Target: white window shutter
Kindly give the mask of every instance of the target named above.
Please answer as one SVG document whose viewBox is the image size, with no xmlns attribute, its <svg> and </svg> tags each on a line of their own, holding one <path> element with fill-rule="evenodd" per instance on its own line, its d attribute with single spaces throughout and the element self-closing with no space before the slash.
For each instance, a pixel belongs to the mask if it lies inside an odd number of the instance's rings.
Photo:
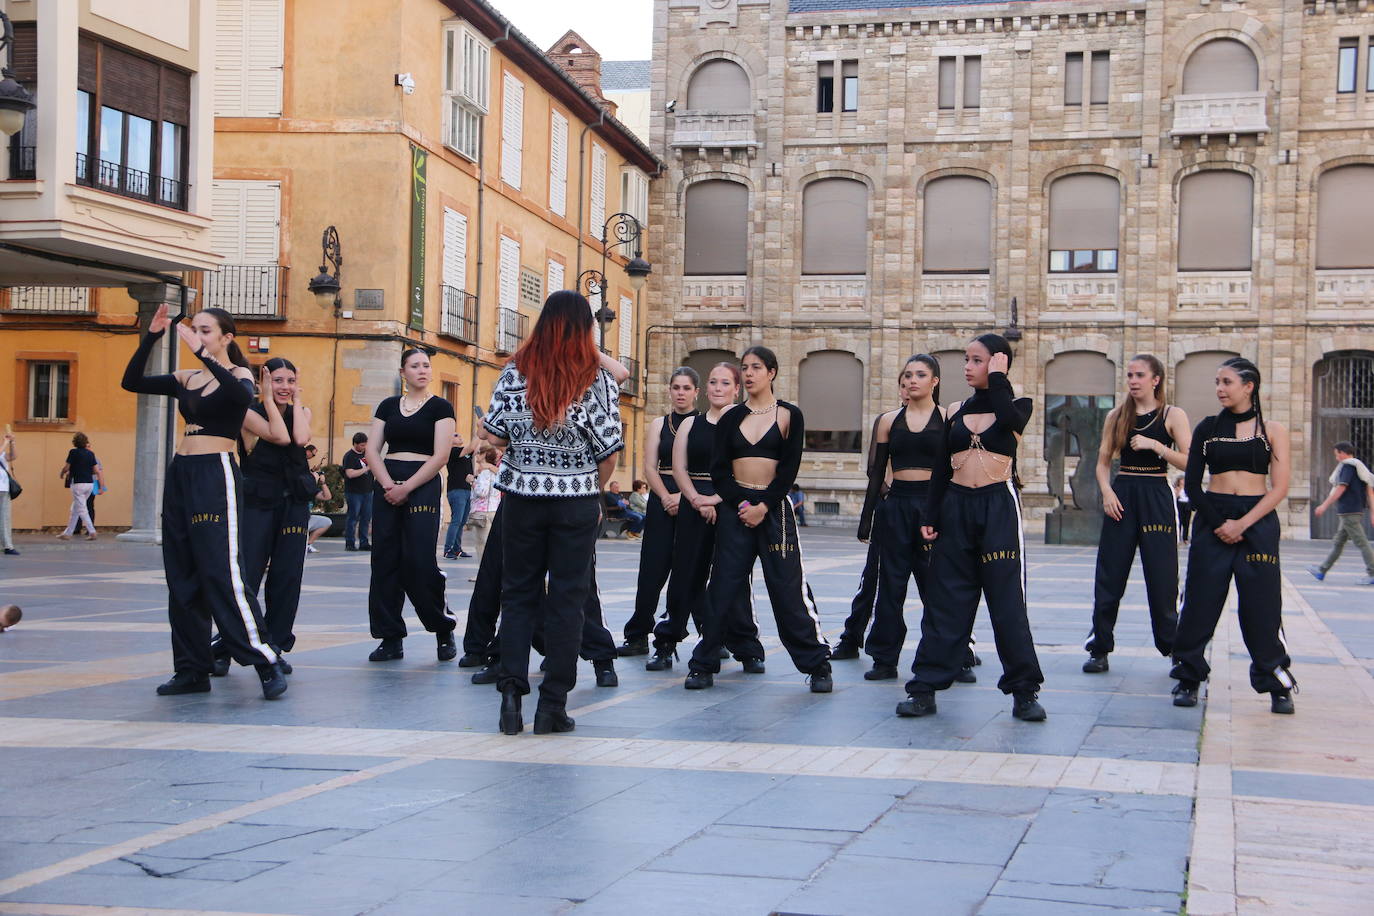
<svg viewBox="0 0 1374 916">
<path fill-rule="evenodd" d="M 282 88 L 284 49 L 284 0 L 244 0 L 246 12 L 244 54 L 244 116 L 279 116 L 282 112 Z"/>
<path fill-rule="evenodd" d="M 601 147 L 593 143 L 592 154 L 591 208 L 589 229 L 593 235 L 599 238 L 606 221 L 606 151 Z"/>
<path fill-rule="evenodd" d="M 619 356 L 624 357 L 632 357 L 634 340 L 633 321 L 634 304 L 632 299 L 621 295 L 619 302 L 619 311 L 617 316 L 619 324 Z"/>
<path fill-rule="evenodd" d="M 211 215 L 213 220 L 210 231 L 212 252 L 223 257 L 226 265 L 244 264 L 243 244 L 244 240 L 244 183 L 215 181 L 212 185 Z"/>
<path fill-rule="evenodd" d="M 550 210 L 560 216 L 566 216 L 568 120 L 557 110 L 551 112 L 549 205 Z"/>
<path fill-rule="evenodd" d="M 245 0 L 220 0 L 216 6 L 214 88 L 214 111 L 217 116 L 240 116 L 244 109 L 245 62 L 244 58 L 246 35 L 245 24 Z"/>
<path fill-rule="evenodd" d="M 550 258 L 547 263 L 547 286 L 546 293 L 550 294 L 556 291 L 563 290 L 565 281 L 565 266 L 561 263 Z"/>
<path fill-rule="evenodd" d="M 501 236 L 499 250 L 499 307 L 513 311 L 518 310 L 519 298 L 520 248 L 518 242 L 506 236 Z"/>
<path fill-rule="evenodd" d="M 504 76 L 503 89 L 503 110 L 501 175 L 502 181 L 514 188 L 519 189 L 521 185 L 523 139 L 523 101 L 524 87 L 520 81 L 507 72 Z"/>
<path fill-rule="evenodd" d="M 466 266 L 467 218 L 465 214 L 448 208 L 444 208 L 442 276 L 441 284 L 463 291 L 466 287 Z"/>
<path fill-rule="evenodd" d="M 243 264 L 277 266 L 279 255 L 280 223 L 280 184 L 276 182 L 244 182 Z"/>
</svg>

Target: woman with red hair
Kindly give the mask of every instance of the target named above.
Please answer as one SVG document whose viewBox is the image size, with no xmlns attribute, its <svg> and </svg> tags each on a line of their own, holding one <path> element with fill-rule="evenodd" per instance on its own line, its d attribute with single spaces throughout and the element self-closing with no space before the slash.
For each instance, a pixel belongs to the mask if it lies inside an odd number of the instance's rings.
<svg viewBox="0 0 1374 916">
<path fill-rule="evenodd" d="M 483 422 L 491 440 L 506 448 L 495 485 L 503 494 L 503 553 L 499 688 L 501 693 L 500 730 L 507 735 L 523 731 L 521 698 L 530 691 L 528 671 L 532 636 L 542 603 L 546 667 L 533 726 L 535 734 L 572 731 L 575 722 L 566 714 L 566 696 L 576 683 L 576 667 L 600 511 L 600 494 L 614 467 L 616 454 L 624 448 L 617 385 L 610 372 L 600 366 L 589 303 L 581 294 L 563 289 L 549 296 L 532 332 L 499 377 Z"/>
</svg>

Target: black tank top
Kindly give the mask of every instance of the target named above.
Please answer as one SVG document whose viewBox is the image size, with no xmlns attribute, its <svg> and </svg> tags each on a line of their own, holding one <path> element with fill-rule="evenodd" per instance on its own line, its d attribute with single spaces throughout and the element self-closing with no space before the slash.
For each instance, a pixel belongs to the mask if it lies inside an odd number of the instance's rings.
<svg viewBox="0 0 1374 916">
<path fill-rule="evenodd" d="M 671 413 L 664 416 L 660 433 L 657 457 L 659 474 L 667 476 L 672 474 L 672 453 L 678 428 L 687 418 L 699 416 L 695 410 L 685 414 L 679 414 Z"/>
<path fill-rule="evenodd" d="M 296 475 L 308 471 L 308 464 L 303 447 L 294 443 L 294 419 L 292 405 L 286 405 L 279 408 L 283 418 L 290 441 L 287 445 L 278 445 L 260 437 L 251 452 L 242 455 L 241 466 L 243 476 L 284 485 Z M 266 420 L 266 409 L 260 402 L 248 408 Z"/>
<path fill-rule="evenodd" d="M 693 479 L 710 481 L 710 469 L 716 426 L 708 421 L 704 414 L 699 414 L 693 422 L 688 432 L 686 448 L 688 473 Z"/>
<path fill-rule="evenodd" d="M 1213 475 L 1230 471 L 1244 471 L 1261 474 L 1268 473 L 1271 459 L 1271 450 L 1267 439 L 1256 436 L 1237 438 L 1235 434 L 1238 424 L 1255 418 L 1254 410 L 1240 415 L 1225 409 L 1213 418 L 1212 430 L 1202 443 L 1203 455 L 1208 472 Z"/>
<path fill-rule="evenodd" d="M 889 457 L 892 471 L 916 469 L 933 470 L 939 457 L 943 452 L 944 422 L 938 407 L 934 407 L 924 429 L 919 432 L 911 432 L 907 422 L 907 408 L 903 407 L 893 421 L 889 433 Z"/>
<path fill-rule="evenodd" d="M 753 457 L 781 460 L 784 441 L 776 419 L 761 438 L 756 442 L 750 442 L 743 432 L 741 427 L 735 427 L 731 440 L 732 456 L 735 459 Z"/>
<path fill-rule="evenodd" d="M 1119 471 L 1136 474 L 1167 474 L 1168 464 L 1163 457 L 1150 450 L 1138 450 L 1131 448 L 1129 436 L 1120 453 Z M 1173 438 L 1166 428 L 1168 406 L 1135 416 L 1132 435 L 1138 435 L 1158 441 L 1167 447 L 1172 448 L 1174 444 Z M 1129 405 L 1124 405 L 1122 409 L 1130 409 Z"/>
</svg>

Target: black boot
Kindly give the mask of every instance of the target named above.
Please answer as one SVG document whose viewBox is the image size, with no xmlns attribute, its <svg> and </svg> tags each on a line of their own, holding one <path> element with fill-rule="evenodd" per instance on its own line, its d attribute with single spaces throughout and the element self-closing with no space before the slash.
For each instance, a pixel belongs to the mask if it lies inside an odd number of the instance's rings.
<svg viewBox="0 0 1374 916">
<path fill-rule="evenodd" d="M 541 702 L 536 709 L 533 724 L 533 734 L 546 734 L 573 731 L 576 722 L 566 714 L 565 708 L 551 708 Z"/>
<path fill-rule="evenodd" d="M 1180 707 L 1195 707 L 1198 702 L 1199 683 L 1195 681 L 1180 681 L 1173 689 L 1173 705 Z"/>
<path fill-rule="evenodd" d="M 256 665 L 255 667 L 261 682 L 264 698 L 270 700 L 275 699 L 285 693 L 288 687 L 288 683 L 285 675 L 278 663 Z"/>
<path fill-rule="evenodd" d="M 847 660 L 859 658 L 860 651 L 860 646 L 856 643 L 849 640 L 847 636 L 842 636 L 832 651 L 830 656 L 832 660 Z"/>
<path fill-rule="evenodd" d="M 442 634 L 436 634 L 437 654 L 438 661 L 450 661 L 457 657 L 457 647 L 455 641 L 454 634 L 452 630 Z"/>
<path fill-rule="evenodd" d="M 1275 714 L 1287 715 L 1291 715 L 1295 713 L 1295 709 L 1290 690 L 1271 691 L 1271 712 Z"/>
<path fill-rule="evenodd" d="M 471 682 L 478 685 L 493 684 L 498 680 L 499 663 L 493 660 L 480 670 L 472 675 Z"/>
<path fill-rule="evenodd" d="M 1013 694 L 1013 706 L 1012 713 L 1013 717 L 1025 721 L 1035 722 L 1044 721 L 1047 713 L 1038 701 L 1037 694 L 1033 692 L 1026 692 Z"/>
<path fill-rule="evenodd" d="M 808 675 L 810 691 L 814 693 L 831 693 L 833 689 L 833 680 L 830 666 L 827 661 L 818 669 Z"/>
<path fill-rule="evenodd" d="M 977 676 L 971 667 L 963 667 L 960 671 L 954 678 L 955 682 L 968 684 L 977 682 Z"/>
<path fill-rule="evenodd" d="M 937 707 L 934 693 L 929 690 L 908 695 L 908 699 L 899 703 L 896 708 L 896 714 L 901 717 L 920 717 L 937 714 Z"/>
<path fill-rule="evenodd" d="M 1106 655 L 1091 655 L 1088 660 L 1083 663 L 1082 670 L 1085 673 L 1104 673 L 1109 671 L 1109 663 Z"/>
<path fill-rule="evenodd" d="M 638 640 L 626 640 L 617 648 L 618 656 L 623 657 L 646 655 L 649 653 L 649 648 L 647 638 Z"/>
<path fill-rule="evenodd" d="M 741 661 L 745 673 L 752 674 L 764 674 L 766 670 L 764 659 L 760 658 L 746 658 Z"/>
<path fill-rule="evenodd" d="M 645 664 L 645 671 L 663 671 L 672 669 L 673 663 L 677 656 L 675 646 L 671 644 L 667 644 L 655 650 L 654 654 Z"/>
<path fill-rule="evenodd" d="M 486 658 L 483 654 L 477 653 L 465 653 L 458 661 L 458 667 L 464 668 L 483 667 L 486 663 Z"/>
<path fill-rule="evenodd" d="M 389 637 L 381 640 L 379 646 L 369 655 L 368 660 L 372 662 L 381 662 L 402 659 L 404 655 L 402 637 Z"/>
<path fill-rule="evenodd" d="M 709 672 L 691 671 L 685 681 L 684 684 L 685 689 L 691 690 L 704 689 L 713 687 L 714 682 L 714 678 L 713 674 Z"/>
<path fill-rule="evenodd" d="M 593 661 L 596 682 L 597 686 L 610 688 L 619 686 L 618 676 L 615 669 L 613 660 Z M 536 723 L 539 721 L 536 716 Z"/>
<path fill-rule="evenodd" d="M 864 678 L 871 681 L 895 679 L 899 676 L 895 666 L 875 662 L 872 668 L 864 674 Z"/>
<path fill-rule="evenodd" d="M 205 692 L 209 692 L 211 688 L 209 677 L 204 674 L 192 672 L 176 672 L 169 680 L 157 687 L 156 693 L 163 696 Z"/>
<path fill-rule="evenodd" d="M 213 657 L 211 677 L 223 677 L 227 676 L 230 670 L 232 659 L 228 656 L 218 656 Z"/>
<path fill-rule="evenodd" d="M 522 715 L 522 697 L 517 688 L 509 687 L 502 691 L 502 697 L 500 709 L 500 731 L 507 735 L 513 735 L 521 733 L 524 727 Z"/>
<path fill-rule="evenodd" d="M 293 673 L 293 667 L 287 659 L 284 653 L 278 650 L 278 664 L 283 674 L 290 675 Z"/>
</svg>

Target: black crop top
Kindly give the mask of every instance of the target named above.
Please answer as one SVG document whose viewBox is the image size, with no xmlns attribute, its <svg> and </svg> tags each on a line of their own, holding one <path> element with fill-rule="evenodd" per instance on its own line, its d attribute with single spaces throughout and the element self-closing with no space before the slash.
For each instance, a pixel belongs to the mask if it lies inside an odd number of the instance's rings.
<svg viewBox="0 0 1374 916">
<path fill-rule="evenodd" d="M 1185 490 L 1194 509 L 1214 530 L 1226 521 L 1215 507 L 1202 487 L 1202 478 L 1204 470 L 1213 475 L 1231 471 L 1243 471 L 1267 475 L 1271 460 L 1271 448 L 1267 438 L 1257 436 L 1241 439 L 1235 436 L 1237 425 L 1255 418 L 1256 413 L 1252 410 L 1242 414 L 1226 411 L 1202 419 L 1195 428 L 1185 474 Z"/>
<path fill-rule="evenodd" d="M 976 390 L 972 396 L 961 404 L 955 415 L 949 418 L 946 427 L 944 458 L 934 468 L 923 522 L 938 530 L 943 499 L 952 478 L 951 456 L 971 448 L 981 448 L 991 453 L 1012 458 L 1012 472 L 1015 479 L 1019 435 L 1024 432 L 1033 412 L 1033 402 L 1028 398 L 1015 398 L 1013 389 L 1005 372 L 989 372 L 987 389 Z M 963 420 L 967 414 L 994 414 L 993 424 L 980 433 L 972 433 Z"/>
<path fill-rule="evenodd" d="M 690 477 L 699 479 L 704 478 L 709 479 L 712 453 L 716 431 L 716 425 L 708 421 L 704 414 L 698 414 L 688 430 L 686 444 L 687 470 Z"/>
<path fill-rule="evenodd" d="M 294 418 L 292 405 L 278 406 L 287 431 L 288 441 L 287 445 L 279 445 L 260 437 L 251 452 L 247 452 L 240 463 L 245 477 L 287 485 L 298 475 L 308 473 L 309 469 L 304 447 L 296 444 L 294 440 Z M 249 410 L 266 419 L 267 415 L 265 406 L 260 402 L 252 405 Z"/>
<path fill-rule="evenodd" d="M 1137 450 L 1131 447 L 1129 436 L 1120 451 L 1120 460 L 1119 471 L 1136 474 L 1166 474 L 1168 466 L 1167 461 L 1160 455 L 1150 450 Z M 1132 435 L 1138 435 L 1158 441 L 1167 447 L 1173 448 L 1174 440 L 1166 427 L 1168 406 L 1136 416 Z M 1131 409 L 1129 403 L 1121 409 Z"/>
<path fill-rule="evenodd" d="M 406 416 L 400 410 L 401 396 L 397 395 L 383 400 L 376 409 L 373 416 L 384 421 L 383 441 L 387 444 L 389 453 L 407 452 L 432 456 L 434 452 L 435 425 L 441 420 L 455 418 L 453 407 L 446 399 L 435 396 L 429 397 L 413 415 Z"/>
<path fill-rule="evenodd" d="M 122 381 L 123 390 L 137 393 L 161 395 L 177 398 L 179 411 L 186 424 L 185 435 L 201 435 L 235 439 L 239 438 L 246 412 L 253 398 L 255 387 L 252 380 L 235 377 L 231 370 L 205 354 L 203 348 L 195 354 L 218 385 L 214 391 L 206 393 L 203 386 L 192 390 L 180 383 L 174 374 L 147 376 L 143 374 L 152 348 L 166 331 L 155 334 L 145 334 L 126 368 Z"/>
<path fill-rule="evenodd" d="M 877 506 L 884 489 L 889 461 L 893 471 L 916 469 L 932 470 L 943 461 L 946 431 L 944 417 L 936 406 L 921 432 L 912 432 L 907 423 L 907 412 L 904 405 L 891 423 L 888 442 L 877 442 L 881 417 L 875 422 L 871 439 L 868 470 L 868 484 L 860 517 L 858 536 L 861 540 L 869 540 Z"/>
<path fill-rule="evenodd" d="M 784 437 L 776 420 L 758 443 L 750 443 L 744 436 L 740 427 L 744 418 L 750 415 L 746 404 L 736 405 L 725 412 L 717 423 L 711 463 L 712 481 L 723 502 L 734 508 L 755 495 L 742 488 L 734 478 L 732 463 L 735 458 L 760 457 L 776 459 L 778 463 L 773 481 L 766 488 L 762 501 L 771 509 L 777 508 L 786 497 L 799 471 L 804 439 L 804 419 L 801 410 L 787 402 L 778 399 L 776 411 L 786 409 L 791 417 L 788 435 Z"/>
</svg>

